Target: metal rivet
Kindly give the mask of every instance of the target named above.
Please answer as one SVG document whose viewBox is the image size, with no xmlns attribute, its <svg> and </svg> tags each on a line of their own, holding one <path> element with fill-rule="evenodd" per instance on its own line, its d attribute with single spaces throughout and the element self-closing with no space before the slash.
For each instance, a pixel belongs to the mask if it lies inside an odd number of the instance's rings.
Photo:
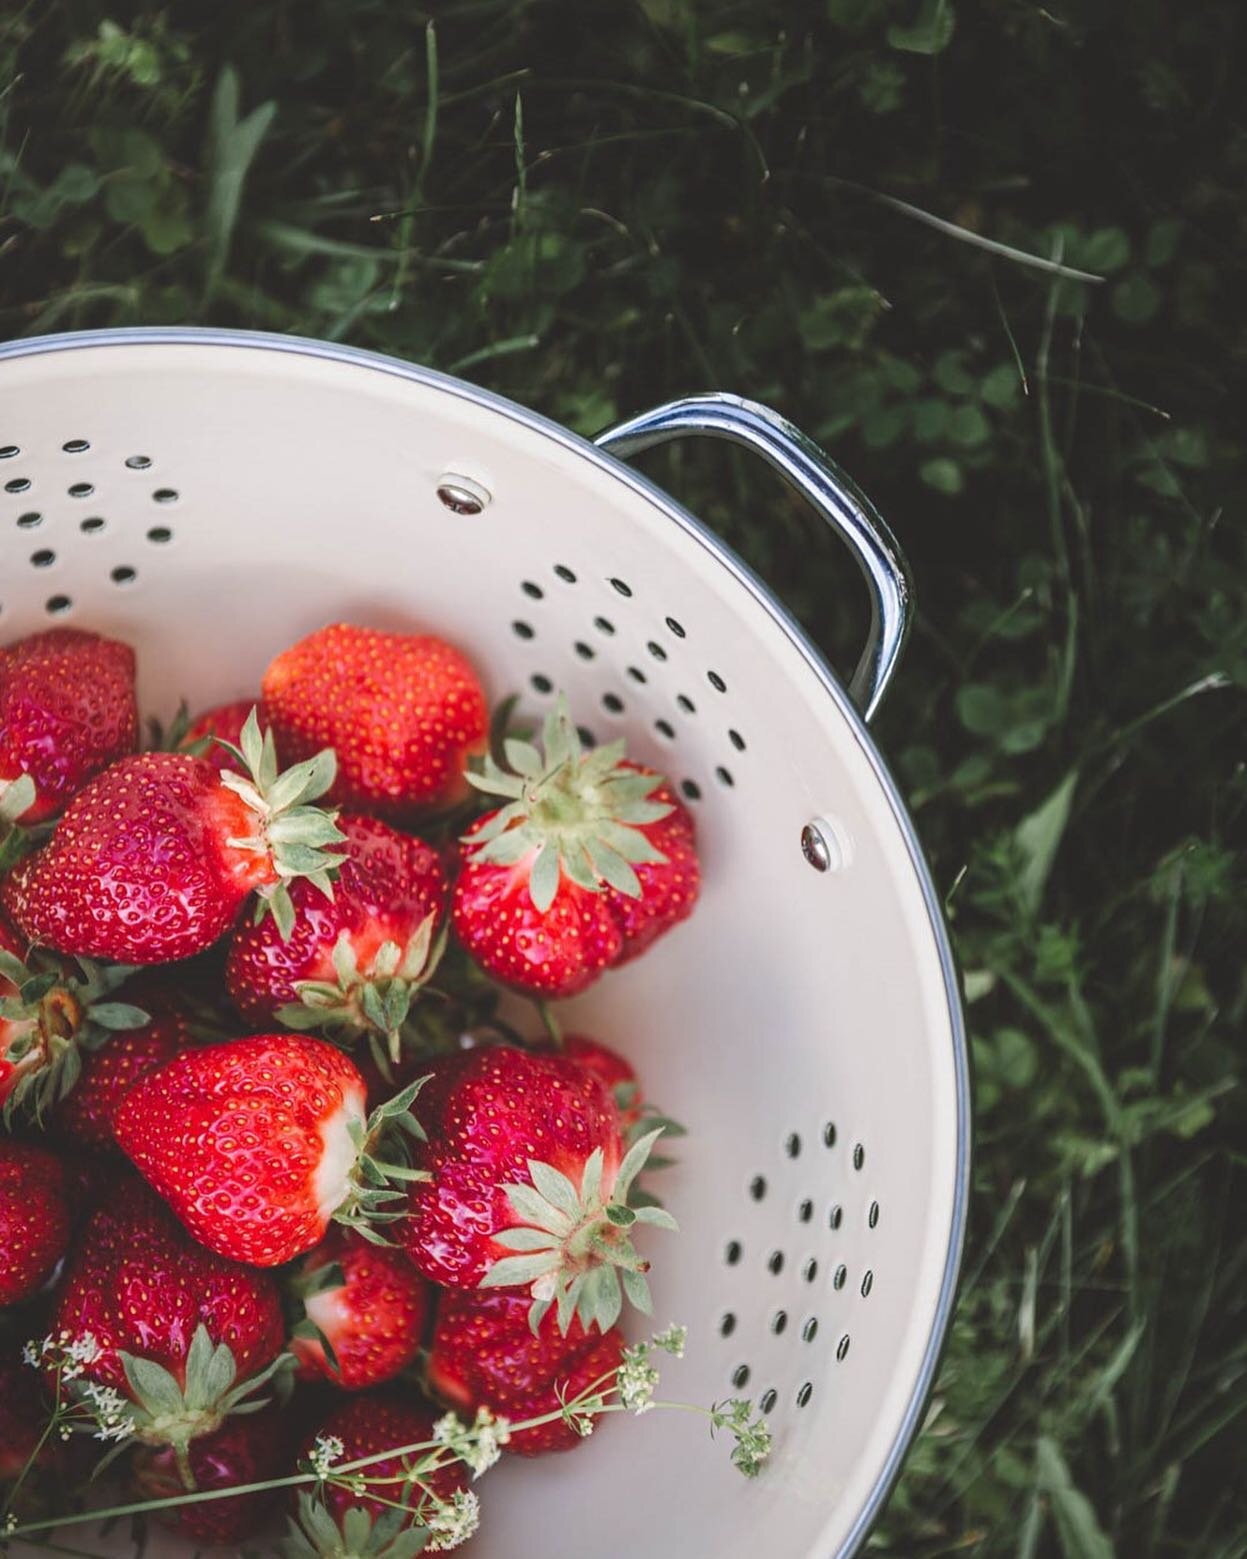
<svg viewBox="0 0 1247 1559">
<path fill-rule="evenodd" d="M 851 858 L 851 850 L 847 836 L 839 825 L 825 817 L 819 817 L 806 824 L 801 832 L 801 848 L 806 861 L 819 872 L 838 871 L 848 865 Z"/>
<path fill-rule="evenodd" d="M 454 513 L 464 515 L 478 515 L 491 501 L 492 495 L 486 488 L 466 477 L 448 473 L 438 481 L 437 495 L 442 504 Z"/>
</svg>

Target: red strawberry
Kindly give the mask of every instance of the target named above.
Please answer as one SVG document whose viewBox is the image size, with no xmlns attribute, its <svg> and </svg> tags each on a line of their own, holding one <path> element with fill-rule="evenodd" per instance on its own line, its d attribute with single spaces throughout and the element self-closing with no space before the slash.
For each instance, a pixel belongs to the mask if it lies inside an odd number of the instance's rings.
<svg viewBox="0 0 1247 1559">
<path fill-rule="evenodd" d="M 130 1087 L 141 1077 L 171 1059 L 192 1042 L 188 1018 L 172 995 L 155 987 L 130 982 L 123 994 L 141 1004 L 150 1021 L 129 1031 L 113 1033 L 96 1048 L 81 1051 L 81 1076 L 53 1111 L 48 1122 L 58 1138 L 76 1147 L 99 1152 L 116 1151 L 115 1114 Z"/>
<path fill-rule="evenodd" d="M 189 1464 L 195 1490 L 205 1492 L 277 1479 L 289 1471 L 289 1448 L 284 1415 L 272 1406 L 254 1415 L 230 1416 L 218 1430 L 193 1440 L 189 1447 Z M 155 1512 L 158 1522 L 198 1542 L 233 1544 L 253 1535 L 261 1527 L 277 1499 L 278 1491 L 270 1490 L 231 1498 L 184 1505 Z M 141 1446 L 133 1464 L 129 1480 L 136 1499 L 159 1500 L 188 1493 L 171 1446 Z"/>
<path fill-rule="evenodd" d="M 383 632 L 340 623 L 316 631 L 277 657 L 266 671 L 262 684 L 265 716 L 273 724 L 279 749 L 287 761 L 307 757 L 325 745 L 335 749 L 339 772 L 331 796 L 346 805 L 399 818 L 458 799 L 464 794 L 462 774 L 465 758 L 483 747 L 489 722 L 486 699 L 473 665 L 457 650 L 437 637 Z"/>
<path fill-rule="evenodd" d="M 618 1328 L 586 1331 L 575 1319 L 564 1337 L 550 1314 L 544 1317 L 535 1336 L 529 1322 L 529 1301 L 505 1293 L 446 1293 L 441 1297 L 428 1363 L 428 1381 L 432 1390 L 450 1406 L 469 1417 L 482 1407 L 513 1424 L 554 1412 L 619 1368 L 624 1340 Z M 562 1419 L 509 1434 L 506 1450 L 528 1456 L 569 1449 L 580 1443 L 582 1437 Z"/>
<path fill-rule="evenodd" d="M 0 1306 L 16 1303 L 36 1293 L 66 1251 L 70 1236 L 70 1216 L 66 1197 L 64 1173 L 58 1160 L 43 1150 L 0 1135 Z"/>
<path fill-rule="evenodd" d="M 134 751 L 137 738 L 134 653 L 128 645 L 79 630 L 61 628 L 36 634 L 0 652 L 0 801 L 7 787 L 24 774 L 34 783 L 34 795 L 17 818 L 28 825 L 56 815 L 92 777 L 122 755 Z"/>
<path fill-rule="evenodd" d="M 430 1308 L 429 1287 L 400 1250 L 369 1243 L 354 1232 L 336 1227 L 304 1260 L 294 1282 L 306 1319 L 296 1328 L 290 1345 L 305 1378 L 326 1378 L 345 1389 L 356 1390 L 384 1383 L 407 1367 L 419 1352 Z M 326 1357 L 325 1339 L 332 1348 L 332 1358 Z"/>
<path fill-rule="evenodd" d="M 240 749 L 243 729 L 252 710 L 259 702 L 256 697 L 213 707 L 198 715 L 187 727 L 177 745 L 180 750 L 197 749 L 206 742 L 199 754 L 219 772 L 234 770 L 241 773 L 245 772 L 244 767 L 228 749 L 219 744 L 223 741 Z"/>
<path fill-rule="evenodd" d="M 487 971 L 505 984 L 549 996 L 569 996 L 590 986 L 606 968 L 626 961 L 693 910 L 700 881 L 691 818 L 657 774 L 624 761 L 622 742 L 584 754 L 563 699 L 544 727 L 544 756 L 528 742 L 508 740 L 505 747 L 511 774 L 486 757 L 483 774 L 467 776 L 480 791 L 507 798 L 507 804 L 477 820 L 461 844 L 464 863 L 453 893 L 453 924 L 462 944 Z"/>
<path fill-rule="evenodd" d="M 656 1207 L 627 1205 L 632 1184 L 659 1133 L 648 1135 L 625 1154 L 618 1114 L 607 1090 L 592 1074 L 565 1057 L 498 1047 L 474 1050 L 430 1063 L 431 1075 L 420 1096 L 419 1113 L 429 1139 L 414 1148 L 415 1163 L 431 1177 L 410 1187 L 407 1216 L 395 1231 L 417 1268 L 433 1281 L 451 1288 L 526 1287 L 533 1298 L 536 1322 L 556 1299 L 563 1331 L 576 1313 L 584 1326 L 608 1330 L 620 1316 L 622 1283 L 631 1301 L 648 1310 L 647 1264 L 638 1257 L 628 1236 L 633 1223 L 675 1227 L 670 1216 Z"/>
<path fill-rule="evenodd" d="M 563 1054 L 593 1074 L 605 1087 L 615 1101 L 625 1133 L 642 1120 L 643 1103 L 635 1070 L 623 1056 L 603 1043 L 586 1035 L 570 1034 L 564 1037 L 561 1049 Z"/>
<path fill-rule="evenodd" d="M 624 950 L 616 962 L 617 967 L 637 957 L 667 930 L 692 915 L 700 888 L 700 866 L 695 847 L 695 826 L 690 814 L 665 782 L 660 781 L 648 796 L 652 804 L 671 808 L 668 814 L 641 830 L 663 860 L 635 862 L 634 870 L 641 891 L 635 895 L 610 885 L 604 891 L 624 938 Z M 653 771 L 625 762 L 619 768 L 654 778 Z"/>
<path fill-rule="evenodd" d="M 623 1056 L 602 1042 L 586 1035 L 567 1035 L 562 1042 L 562 1053 L 595 1075 L 610 1092 L 619 1113 L 625 1141 L 630 1145 L 641 1137 L 657 1130 L 665 1137 L 685 1136 L 685 1128 L 644 1098 L 635 1070 Z M 663 1168 L 667 1161 L 654 1157 L 648 1161 L 651 1169 Z"/>
<path fill-rule="evenodd" d="M 225 979 L 233 1001 L 248 1019 L 263 1025 L 278 1017 L 293 1028 L 322 1028 L 351 1039 L 365 1033 L 389 1040 L 389 1053 L 397 1060 L 399 1030 L 416 991 L 435 966 L 432 931 L 445 910 L 447 888 L 438 856 L 431 847 L 373 818 L 347 814 L 338 820 L 346 842 L 344 859 L 330 902 L 309 882 L 296 882 L 289 891 L 296 919 L 285 941 L 273 922 L 240 926 L 232 936 Z"/>
<path fill-rule="evenodd" d="M 287 883 L 305 875 L 329 897 L 329 875 L 341 861 L 325 847 L 342 841 L 330 814 L 310 804 L 332 781 L 333 755 L 328 752 L 279 776 L 271 736 L 262 739 L 253 719 L 244 734 L 249 780 L 231 771 L 220 775 L 206 760 L 183 754 L 152 752 L 123 759 L 98 776 L 73 800 L 48 844 L 21 863 L 0 887 L 0 901 L 23 933 L 60 951 L 141 964 L 174 961 L 205 950 L 231 926 L 251 892 L 260 893 L 260 910 L 271 908 L 280 927 L 292 924 Z"/>
<path fill-rule="evenodd" d="M 323 1506 L 304 1495 L 297 1500 L 303 1547 L 293 1551 L 310 1555 L 341 1556 L 343 1529 L 351 1533 L 350 1554 L 382 1553 L 384 1543 L 368 1541 L 426 1524 L 439 1503 L 462 1498 L 468 1479 L 466 1466 L 439 1456 L 440 1466 L 422 1467 L 430 1452 L 418 1451 L 380 1460 L 359 1471 L 375 1492 L 359 1494 L 329 1483 L 322 1489 Z M 354 1396 L 333 1409 L 304 1447 L 299 1462 L 312 1460 L 317 1442 L 338 1442 L 342 1450 L 334 1459 L 340 1466 L 393 1449 L 433 1444 L 434 1417 L 430 1411 L 389 1389 Z M 422 1552 L 440 1552 L 453 1545 L 432 1540 Z M 405 1507 L 401 1513 L 391 1510 L 394 1501 Z"/>
<path fill-rule="evenodd" d="M 331 1218 L 357 1223 L 387 1218 L 383 1204 L 401 1195 L 378 1185 L 382 1172 L 373 1153 L 386 1126 L 405 1122 L 415 1086 L 367 1117 L 363 1079 L 351 1060 L 324 1040 L 286 1033 L 261 1035 L 185 1051 L 139 1080 L 126 1095 L 115 1117 L 118 1144 L 202 1244 L 222 1255 L 261 1266 L 280 1265 L 312 1248 L 323 1238 Z M 411 1173 L 398 1166 L 388 1172 L 408 1179 Z"/>
<path fill-rule="evenodd" d="M 112 1388 L 126 1398 L 138 1440 L 173 1447 L 185 1480 L 191 1440 L 215 1432 L 232 1410 L 251 1404 L 282 1358 L 284 1323 L 275 1279 L 205 1251 L 188 1237 L 166 1207 L 136 1180 L 119 1181 L 108 1204 L 91 1218 L 66 1269 L 53 1312 L 50 1331 L 81 1343 L 93 1338 L 97 1350 L 75 1383 Z"/>
</svg>

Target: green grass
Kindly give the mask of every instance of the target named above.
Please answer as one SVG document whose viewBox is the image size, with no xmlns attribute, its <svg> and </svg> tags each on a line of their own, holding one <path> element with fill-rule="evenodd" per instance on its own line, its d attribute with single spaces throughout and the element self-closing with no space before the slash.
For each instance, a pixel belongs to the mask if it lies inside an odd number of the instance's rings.
<svg viewBox="0 0 1247 1559">
<path fill-rule="evenodd" d="M 612 5 L 465 0 L 424 11 L 383 0 L 116 8 L 82 0 L 12 9 L 0 23 L 0 331 L 11 336 L 90 325 L 213 321 L 348 340 L 461 373 L 588 432 L 678 393 L 725 388 L 768 401 L 824 442 L 889 516 L 916 566 L 921 616 L 877 737 L 899 773 L 946 899 L 964 973 L 977 1073 L 978 1150 L 966 1284 L 928 1425 L 873 1541 L 877 1554 L 1230 1559 L 1247 1551 L 1241 1455 L 1247 1397 L 1241 1040 L 1247 1008 L 1245 880 L 1247 604 L 1242 423 L 1247 142 L 1235 67 L 1236 4 L 1097 6 L 1086 0 L 826 0 L 821 5 L 638 0 Z M 804 512 L 761 472 L 720 449 L 679 448 L 652 458 L 651 469 L 752 559 L 847 674 L 865 621 L 852 572 Z"/>
</svg>

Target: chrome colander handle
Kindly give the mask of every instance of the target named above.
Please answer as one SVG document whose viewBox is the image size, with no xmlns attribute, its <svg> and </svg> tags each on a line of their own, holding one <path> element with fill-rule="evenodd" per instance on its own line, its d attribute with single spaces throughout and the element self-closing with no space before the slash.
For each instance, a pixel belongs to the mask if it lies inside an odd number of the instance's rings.
<svg viewBox="0 0 1247 1559">
<path fill-rule="evenodd" d="M 762 405 L 731 395 L 716 393 L 681 399 L 636 416 L 596 437 L 597 447 L 624 460 L 649 448 L 691 434 L 724 439 L 757 453 L 786 480 L 848 545 L 865 576 L 871 604 L 871 621 L 866 645 L 849 684 L 849 694 L 867 722 L 875 715 L 897 666 L 912 621 L 913 591 L 907 562 L 891 530 L 869 502 L 818 446 L 784 418 Z"/>
</svg>

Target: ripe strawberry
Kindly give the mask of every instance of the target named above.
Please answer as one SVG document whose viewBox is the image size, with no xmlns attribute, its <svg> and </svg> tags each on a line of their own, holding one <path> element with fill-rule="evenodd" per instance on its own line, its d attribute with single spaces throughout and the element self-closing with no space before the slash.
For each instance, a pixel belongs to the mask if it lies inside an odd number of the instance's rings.
<svg viewBox="0 0 1247 1559">
<path fill-rule="evenodd" d="M 181 750 L 195 750 L 220 773 L 230 769 L 245 774 L 245 768 L 221 741 L 241 750 L 242 733 L 252 709 L 259 703 L 256 697 L 213 707 L 203 712 L 188 724 L 176 746 Z"/>
<path fill-rule="evenodd" d="M 685 1128 L 645 1099 L 634 1068 L 622 1055 L 602 1042 L 586 1035 L 567 1035 L 562 1042 L 562 1053 L 592 1073 L 610 1092 L 618 1111 L 625 1141 L 630 1145 L 643 1136 L 657 1130 L 665 1137 L 685 1136 Z M 666 1167 L 670 1161 L 654 1156 L 647 1161 L 650 1169 Z"/>
<path fill-rule="evenodd" d="M 243 734 L 249 779 L 232 772 L 219 774 L 206 760 L 183 754 L 150 752 L 123 759 L 92 780 L 71 803 L 51 840 L 0 884 L 0 901 L 24 934 L 61 951 L 142 964 L 174 961 L 205 950 L 231 926 L 251 892 L 259 892 L 258 914 L 270 908 L 281 928 L 293 924 L 288 882 L 306 876 L 329 898 L 331 874 L 341 859 L 326 848 L 343 840 L 330 814 L 310 803 L 332 783 L 334 756 L 327 751 L 279 776 L 271 736 L 261 737 L 254 717 Z"/>
<path fill-rule="evenodd" d="M 445 1454 L 434 1451 L 431 1466 L 422 1466 L 432 1458 L 426 1450 L 382 1459 L 359 1470 L 374 1491 L 360 1494 L 326 1483 L 317 1502 L 302 1494 L 297 1501 L 299 1524 L 293 1526 L 285 1553 L 301 1557 L 390 1554 L 386 1543 L 405 1530 L 422 1527 L 436 1517 L 437 1505 L 464 1498 L 468 1475 L 462 1462 L 447 1462 Z M 389 1389 L 356 1396 L 335 1407 L 302 1449 L 301 1464 L 312 1459 L 317 1442 L 336 1442 L 341 1449 L 335 1460 L 340 1466 L 393 1449 L 433 1444 L 434 1417 L 430 1411 Z M 458 1545 L 433 1538 L 420 1552 L 441 1552 Z M 395 1501 L 405 1507 L 399 1512 L 391 1508 Z M 395 1552 L 410 1552 L 405 1546 Z"/>
<path fill-rule="evenodd" d="M 262 680 L 264 714 L 273 726 L 281 753 L 287 761 L 307 757 L 325 745 L 335 749 L 339 773 L 331 797 L 347 806 L 400 818 L 458 799 L 464 794 L 462 772 L 466 757 L 484 747 L 488 722 L 486 699 L 475 670 L 463 654 L 437 637 L 383 632 L 340 623 L 316 631 L 276 657 Z"/>
<path fill-rule="evenodd" d="M 402 1166 L 381 1166 L 373 1155 L 387 1126 L 418 1130 L 407 1112 L 418 1083 L 366 1116 L 364 1080 L 350 1059 L 324 1040 L 286 1033 L 261 1035 L 185 1051 L 137 1081 L 127 1094 L 116 1115 L 117 1142 L 199 1242 L 221 1255 L 265 1267 L 282 1264 L 312 1248 L 323 1238 L 331 1218 L 359 1226 L 390 1218 L 384 1206 L 403 1194 L 385 1188 L 385 1175 L 409 1179 L 413 1173 Z"/>
<path fill-rule="evenodd" d="M 624 950 L 616 961 L 616 967 L 633 960 L 670 928 L 692 915 L 700 889 L 700 866 L 695 847 L 695 826 L 691 815 L 664 780 L 649 793 L 652 804 L 671 808 L 667 815 L 642 829 L 647 839 L 662 860 L 637 862 L 634 869 L 641 891 L 635 895 L 609 884 L 604 892 L 624 939 Z M 620 769 L 653 777 L 651 771 L 626 762 Z"/>
<path fill-rule="evenodd" d="M 262 1026 L 277 1018 L 296 1029 L 321 1028 L 349 1040 L 365 1034 L 387 1042 L 390 1057 L 398 1059 L 399 1033 L 417 989 L 436 967 L 433 932 L 445 909 L 447 889 L 439 858 L 431 847 L 373 818 L 350 814 L 338 820 L 345 839 L 345 858 L 329 902 L 308 882 L 293 883 L 290 894 L 295 916 L 293 929 L 285 940 L 272 922 L 240 926 L 232 937 L 226 969 L 226 988 L 245 1017 Z"/>
<path fill-rule="evenodd" d="M 529 1322 L 528 1300 L 505 1293 L 447 1292 L 441 1297 L 428 1362 L 428 1385 L 448 1405 L 469 1418 L 482 1406 L 513 1424 L 554 1412 L 619 1368 L 624 1340 L 618 1328 L 585 1330 L 575 1319 L 564 1337 L 550 1314 L 545 1317 L 534 1334 Z M 581 1436 L 562 1419 L 539 1426 L 510 1432 L 505 1449 L 526 1456 L 570 1449 L 581 1442 Z"/>
<path fill-rule="evenodd" d="M 123 993 L 140 1001 L 150 1021 L 129 1031 L 113 1033 L 96 1048 L 84 1048 L 81 1055 L 81 1074 L 71 1090 L 54 1108 L 48 1123 L 58 1139 L 77 1147 L 96 1152 L 116 1152 L 115 1117 L 123 1098 L 138 1079 L 171 1059 L 190 1044 L 192 1039 L 188 1017 L 172 994 L 157 987 L 130 982 Z"/>
<path fill-rule="evenodd" d="M 700 879 L 691 818 L 659 775 L 625 761 L 621 742 L 585 754 L 562 698 L 544 729 L 544 756 L 528 742 L 508 740 L 505 745 L 510 774 L 487 756 L 482 775 L 468 774 L 470 782 L 485 793 L 507 798 L 506 805 L 479 818 L 462 841 L 463 866 L 453 892 L 453 924 L 462 944 L 489 973 L 507 985 L 549 996 L 568 996 L 586 989 L 606 968 L 627 961 L 693 910 Z"/>
<path fill-rule="evenodd" d="M 189 1447 L 189 1464 L 193 1481 L 190 1489 L 203 1492 L 269 1481 L 288 1473 L 289 1447 L 284 1414 L 271 1406 L 254 1415 L 233 1415 L 216 1431 L 193 1440 Z M 199 1543 L 234 1544 L 256 1533 L 277 1501 L 278 1491 L 270 1490 L 175 1507 L 154 1513 L 161 1524 Z M 141 1500 L 160 1500 L 188 1493 L 179 1469 L 177 1455 L 170 1446 L 140 1446 L 128 1477 L 134 1496 Z"/>
<path fill-rule="evenodd" d="M 134 653 L 128 645 L 80 630 L 61 628 L 36 634 L 0 651 L 0 802 L 9 786 L 26 774 L 35 789 L 20 814 L 14 810 L 8 819 L 30 825 L 55 816 L 92 777 L 122 755 L 134 751 L 137 738 Z"/>
<path fill-rule="evenodd" d="M 295 1327 L 290 1345 L 304 1378 L 325 1378 L 349 1391 L 383 1384 L 408 1366 L 419 1352 L 430 1308 L 429 1287 L 400 1250 L 370 1243 L 353 1232 L 337 1227 L 304 1259 L 292 1284 L 305 1318 Z"/>
<path fill-rule="evenodd" d="M 586 1035 L 568 1034 L 563 1038 L 561 1050 L 564 1055 L 593 1074 L 605 1087 L 614 1099 L 625 1134 L 642 1120 L 643 1102 L 636 1073 L 631 1064 L 620 1054 L 600 1041 Z"/>
<path fill-rule="evenodd" d="M 58 1160 L 42 1149 L 0 1135 L 0 1306 L 16 1303 L 37 1292 L 66 1251 L 70 1236 L 70 1215 L 66 1198 L 64 1173 Z"/>
<path fill-rule="evenodd" d="M 173 1447 L 186 1486 L 193 1487 L 187 1453 L 192 1440 L 215 1432 L 231 1412 L 257 1410 L 257 1395 L 281 1365 L 284 1328 L 277 1286 L 273 1277 L 222 1259 L 193 1243 L 166 1207 L 139 1182 L 129 1178 L 118 1183 L 110 1200 L 88 1223 L 66 1269 L 52 1314 L 51 1331 L 84 1345 L 93 1340 L 75 1389 L 89 1385 L 118 1391 L 139 1442 Z"/>
<path fill-rule="evenodd" d="M 573 1315 L 605 1332 L 616 1323 L 622 1306 L 621 1284 L 632 1302 L 648 1312 L 647 1264 L 633 1249 L 628 1233 L 635 1223 L 674 1228 L 670 1215 L 653 1206 L 628 1206 L 632 1185 L 660 1132 L 644 1137 L 625 1153 L 618 1115 L 608 1092 L 593 1075 L 568 1058 L 495 1046 L 433 1061 L 418 1105 L 428 1140 L 415 1146 L 414 1160 L 431 1178 L 411 1185 L 405 1218 L 395 1232 L 417 1268 L 432 1281 L 451 1288 L 527 1288 L 533 1299 L 534 1325 L 557 1299 L 560 1328 L 566 1333 Z"/>
</svg>

